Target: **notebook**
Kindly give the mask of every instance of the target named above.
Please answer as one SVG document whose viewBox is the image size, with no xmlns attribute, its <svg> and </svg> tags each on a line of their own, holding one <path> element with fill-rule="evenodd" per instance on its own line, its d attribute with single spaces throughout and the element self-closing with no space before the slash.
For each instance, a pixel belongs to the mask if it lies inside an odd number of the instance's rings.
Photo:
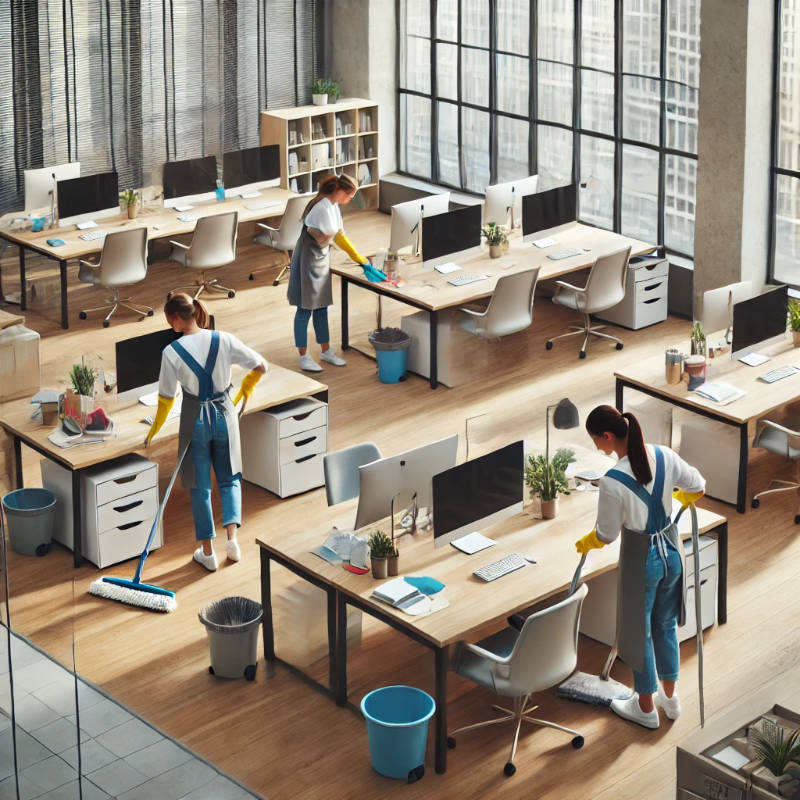
<svg viewBox="0 0 800 800">
<path fill-rule="evenodd" d="M 373 597 L 394 607 L 401 608 L 412 605 L 424 597 L 420 591 L 413 586 L 409 584 L 402 578 L 396 578 L 382 584 L 375 589 L 372 594 Z"/>
</svg>

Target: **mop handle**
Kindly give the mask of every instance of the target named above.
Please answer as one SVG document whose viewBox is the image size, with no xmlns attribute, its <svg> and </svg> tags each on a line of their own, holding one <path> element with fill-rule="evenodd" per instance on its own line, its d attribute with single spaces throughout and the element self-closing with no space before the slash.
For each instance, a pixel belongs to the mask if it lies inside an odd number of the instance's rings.
<svg viewBox="0 0 800 800">
<path fill-rule="evenodd" d="M 576 568 L 569 589 L 568 596 L 572 596 L 578 587 L 583 567 L 587 558 L 587 554 L 583 553 Z"/>
<path fill-rule="evenodd" d="M 173 486 L 191 442 L 189 442 L 180 454 L 175 468 L 170 478 L 169 482 L 157 511 L 144 549 L 140 557 L 133 580 L 134 583 L 140 583 L 142 570 L 152 544 L 157 527 L 162 516 Z"/>
</svg>

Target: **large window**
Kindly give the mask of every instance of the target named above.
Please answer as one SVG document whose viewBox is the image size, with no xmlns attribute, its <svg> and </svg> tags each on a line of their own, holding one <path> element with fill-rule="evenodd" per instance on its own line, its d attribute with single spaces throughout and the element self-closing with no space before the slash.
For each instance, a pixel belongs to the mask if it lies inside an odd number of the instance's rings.
<svg viewBox="0 0 800 800">
<path fill-rule="evenodd" d="M 775 84 L 777 90 L 775 96 L 772 178 L 773 182 L 771 277 L 774 281 L 800 285 L 800 72 L 800 0 L 779 0 L 775 48 L 776 67 Z"/>
<path fill-rule="evenodd" d="M 541 189 L 579 180 L 581 220 L 665 245 L 674 252 L 692 255 L 695 208 L 700 0 L 401 0 L 399 18 L 401 131 L 398 157 L 401 171 L 471 192 L 481 193 L 488 184 L 539 173 Z"/>
</svg>

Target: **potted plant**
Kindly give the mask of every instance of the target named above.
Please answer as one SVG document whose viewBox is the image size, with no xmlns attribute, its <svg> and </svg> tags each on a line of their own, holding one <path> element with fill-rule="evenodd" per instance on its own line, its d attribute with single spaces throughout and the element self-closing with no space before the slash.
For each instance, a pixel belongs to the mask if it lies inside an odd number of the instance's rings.
<svg viewBox="0 0 800 800">
<path fill-rule="evenodd" d="M 126 208 L 128 218 L 132 219 L 136 217 L 137 213 L 138 193 L 133 189 L 128 189 L 119 194 L 121 204 Z"/>
<path fill-rule="evenodd" d="M 766 718 L 760 725 L 752 725 L 748 731 L 748 742 L 761 766 L 752 772 L 753 782 L 760 782 L 767 788 L 779 794 L 781 784 L 794 780 L 787 770 L 791 762 L 800 763 L 800 729 L 796 729 L 787 734 L 786 728 Z"/>
<path fill-rule="evenodd" d="M 692 328 L 690 338 L 691 354 L 706 356 L 707 354 L 706 337 L 701 324 L 699 321 L 695 321 Z"/>
<path fill-rule="evenodd" d="M 327 79 L 321 78 L 315 78 L 311 85 L 312 99 L 312 104 L 320 106 L 326 105 L 328 101 L 328 89 L 329 83 Z"/>
<path fill-rule="evenodd" d="M 485 226 L 481 228 L 481 234 L 485 239 L 489 247 L 489 254 L 491 258 L 499 258 L 502 254 L 502 247 L 508 240 L 505 228 L 494 222 L 487 222 Z"/>
<path fill-rule="evenodd" d="M 795 347 L 800 346 L 800 300 L 793 298 L 789 298 L 787 308 L 787 319 L 788 327 L 792 333 L 793 343 Z"/>
<path fill-rule="evenodd" d="M 370 549 L 370 554 L 372 573 L 373 577 L 377 579 L 385 578 L 387 575 L 387 558 L 394 553 L 394 546 L 390 538 L 382 530 L 377 530 L 370 535 L 368 541 L 368 545 Z"/>
<path fill-rule="evenodd" d="M 550 519 L 555 518 L 558 508 L 558 497 L 560 493 L 569 494 L 568 482 L 566 475 L 567 466 L 576 460 L 574 450 L 567 448 L 559 448 L 548 463 L 544 455 L 529 454 L 525 468 L 525 482 L 530 488 L 532 493 L 540 497 L 543 518 Z"/>
<path fill-rule="evenodd" d="M 65 414 L 74 417 L 80 422 L 81 426 L 85 425 L 86 416 L 93 411 L 94 403 L 94 383 L 97 373 L 96 369 L 80 364 L 73 364 L 69 374 L 72 385 L 72 390 L 67 392 L 64 407 Z"/>
<path fill-rule="evenodd" d="M 328 78 L 326 81 L 326 91 L 329 101 L 335 103 L 341 96 L 341 90 L 340 83 L 332 78 Z"/>
</svg>

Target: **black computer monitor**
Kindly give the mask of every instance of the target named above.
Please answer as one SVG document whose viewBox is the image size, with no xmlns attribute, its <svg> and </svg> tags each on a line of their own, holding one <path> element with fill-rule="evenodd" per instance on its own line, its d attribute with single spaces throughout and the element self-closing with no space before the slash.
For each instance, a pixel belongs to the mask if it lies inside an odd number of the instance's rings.
<svg viewBox="0 0 800 800">
<path fill-rule="evenodd" d="M 164 163 L 162 180 L 165 199 L 169 199 L 212 192 L 216 189 L 217 172 L 216 159 L 214 155 L 204 157 Z"/>
<path fill-rule="evenodd" d="M 771 339 L 784 336 L 786 329 L 788 294 L 788 286 L 781 286 L 769 290 L 752 298 L 734 304 L 733 311 L 732 358 L 739 358 L 755 349 L 759 345 Z"/>
<path fill-rule="evenodd" d="M 158 383 L 163 349 L 182 335 L 169 328 L 151 333 L 116 342 L 116 359 L 117 393 L 121 394 L 135 390 L 140 394 L 150 391 Z"/>
<path fill-rule="evenodd" d="M 519 441 L 449 469 L 434 476 L 432 481 L 434 542 L 437 547 L 469 533 L 481 527 L 485 527 L 523 510 L 523 477 L 524 461 L 523 442 Z"/>
<path fill-rule="evenodd" d="M 422 256 L 425 262 L 480 246 L 482 208 L 480 204 L 422 218 Z"/>
<path fill-rule="evenodd" d="M 239 150 L 225 153 L 223 157 L 223 181 L 226 188 L 232 188 L 276 179 L 280 177 L 280 150 L 279 145 L 270 145 Z"/>
<path fill-rule="evenodd" d="M 57 181 L 57 194 L 59 218 L 64 219 L 80 215 L 119 207 L 118 172 L 109 172 Z"/>
<path fill-rule="evenodd" d="M 571 184 L 566 186 L 559 187 L 539 193 L 524 195 L 522 199 L 522 228 L 523 236 L 556 227 L 576 220 L 577 212 L 577 184 Z"/>
</svg>

